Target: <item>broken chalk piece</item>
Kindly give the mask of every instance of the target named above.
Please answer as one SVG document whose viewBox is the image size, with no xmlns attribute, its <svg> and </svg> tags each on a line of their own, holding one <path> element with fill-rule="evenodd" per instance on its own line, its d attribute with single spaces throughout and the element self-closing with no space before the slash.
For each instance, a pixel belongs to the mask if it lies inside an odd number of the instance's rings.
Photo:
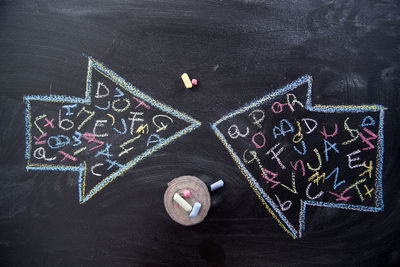
<svg viewBox="0 0 400 267">
<path fill-rule="evenodd" d="M 199 212 L 201 207 L 201 203 L 197 202 L 195 202 L 193 206 L 193 208 L 189 216 L 192 217 L 197 217 L 197 216 Z"/>
<path fill-rule="evenodd" d="M 191 82 L 195 87 L 198 83 L 198 80 L 196 79 L 192 79 Z"/>
<path fill-rule="evenodd" d="M 224 183 L 223 180 L 220 180 L 210 185 L 210 187 L 211 191 L 215 191 L 215 190 L 220 188 L 223 187 Z"/>
<path fill-rule="evenodd" d="M 185 198 L 189 198 L 191 195 L 191 194 L 190 190 L 186 189 L 185 191 L 184 189 L 183 195 Z"/>
<path fill-rule="evenodd" d="M 173 197 L 173 201 L 174 199 L 185 211 L 190 212 L 192 210 L 192 206 L 187 202 L 177 193 L 175 193 Z"/>
<path fill-rule="evenodd" d="M 181 80 L 182 79 L 184 83 L 186 88 L 192 88 L 192 83 L 187 73 L 183 73 L 181 76 Z"/>
</svg>

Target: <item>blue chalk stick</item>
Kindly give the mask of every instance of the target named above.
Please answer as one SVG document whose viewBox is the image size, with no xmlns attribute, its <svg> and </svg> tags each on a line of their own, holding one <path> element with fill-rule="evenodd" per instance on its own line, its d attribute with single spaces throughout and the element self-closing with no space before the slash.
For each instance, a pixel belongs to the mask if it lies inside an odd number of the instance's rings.
<svg viewBox="0 0 400 267">
<path fill-rule="evenodd" d="M 197 217 L 198 214 L 201 207 L 201 203 L 197 202 L 195 202 L 193 206 L 192 210 L 189 216 L 192 217 Z"/>
<path fill-rule="evenodd" d="M 211 191 L 213 191 L 219 188 L 223 187 L 224 183 L 223 180 L 220 180 L 210 185 Z"/>
</svg>

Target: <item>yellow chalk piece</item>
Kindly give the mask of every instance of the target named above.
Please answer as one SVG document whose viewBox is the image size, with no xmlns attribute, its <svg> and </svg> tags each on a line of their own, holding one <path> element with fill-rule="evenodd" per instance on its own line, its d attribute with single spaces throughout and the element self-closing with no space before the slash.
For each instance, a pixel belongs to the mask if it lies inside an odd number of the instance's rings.
<svg viewBox="0 0 400 267">
<path fill-rule="evenodd" d="M 193 86 L 191 81 L 187 73 L 183 73 L 181 76 L 182 79 L 184 83 L 186 88 L 192 88 L 192 86 Z"/>
<path fill-rule="evenodd" d="M 175 193 L 173 197 L 173 198 L 185 211 L 190 212 L 191 212 L 192 208 L 192 206 L 186 201 L 177 193 Z"/>
</svg>

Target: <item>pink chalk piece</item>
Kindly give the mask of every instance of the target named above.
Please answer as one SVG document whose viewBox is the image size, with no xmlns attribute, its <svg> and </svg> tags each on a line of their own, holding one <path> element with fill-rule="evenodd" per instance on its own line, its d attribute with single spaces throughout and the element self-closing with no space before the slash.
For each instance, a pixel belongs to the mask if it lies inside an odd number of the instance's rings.
<svg viewBox="0 0 400 267">
<path fill-rule="evenodd" d="M 197 79 L 193 79 L 191 80 L 192 84 L 196 86 L 198 82 Z"/>
<path fill-rule="evenodd" d="M 185 198 L 189 198 L 191 195 L 191 194 L 190 190 L 186 190 L 188 189 L 184 190 L 183 195 Z"/>
</svg>

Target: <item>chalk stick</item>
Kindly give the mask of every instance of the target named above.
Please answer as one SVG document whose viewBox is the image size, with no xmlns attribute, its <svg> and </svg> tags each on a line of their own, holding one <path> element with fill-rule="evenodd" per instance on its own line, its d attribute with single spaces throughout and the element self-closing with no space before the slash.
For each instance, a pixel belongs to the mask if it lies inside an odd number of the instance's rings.
<svg viewBox="0 0 400 267">
<path fill-rule="evenodd" d="M 181 76 L 181 80 L 182 79 L 184 83 L 186 88 L 192 88 L 192 86 L 193 86 L 191 81 L 187 73 L 183 73 Z"/>
<path fill-rule="evenodd" d="M 185 211 L 190 212 L 192 210 L 192 206 L 187 202 L 177 193 L 175 193 L 173 197 L 173 201 L 174 199 Z"/>
<path fill-rule="evenodd" d="M 195 202 L 195 205 L 194 203 L 193 208 L 189 216 L 192 217 L 197 217 L 197 216 L 199 212 L 201 207 L 201 203 L 197 202 Z"/>
<path fill-rule="evenodd" d="M 220 180 L 210 185 L 210 187 L 211 191 L 215 191 L 215 190 L 220 188 L 223 187 L 224 183 L 223 180 Z"/>
</svg>

